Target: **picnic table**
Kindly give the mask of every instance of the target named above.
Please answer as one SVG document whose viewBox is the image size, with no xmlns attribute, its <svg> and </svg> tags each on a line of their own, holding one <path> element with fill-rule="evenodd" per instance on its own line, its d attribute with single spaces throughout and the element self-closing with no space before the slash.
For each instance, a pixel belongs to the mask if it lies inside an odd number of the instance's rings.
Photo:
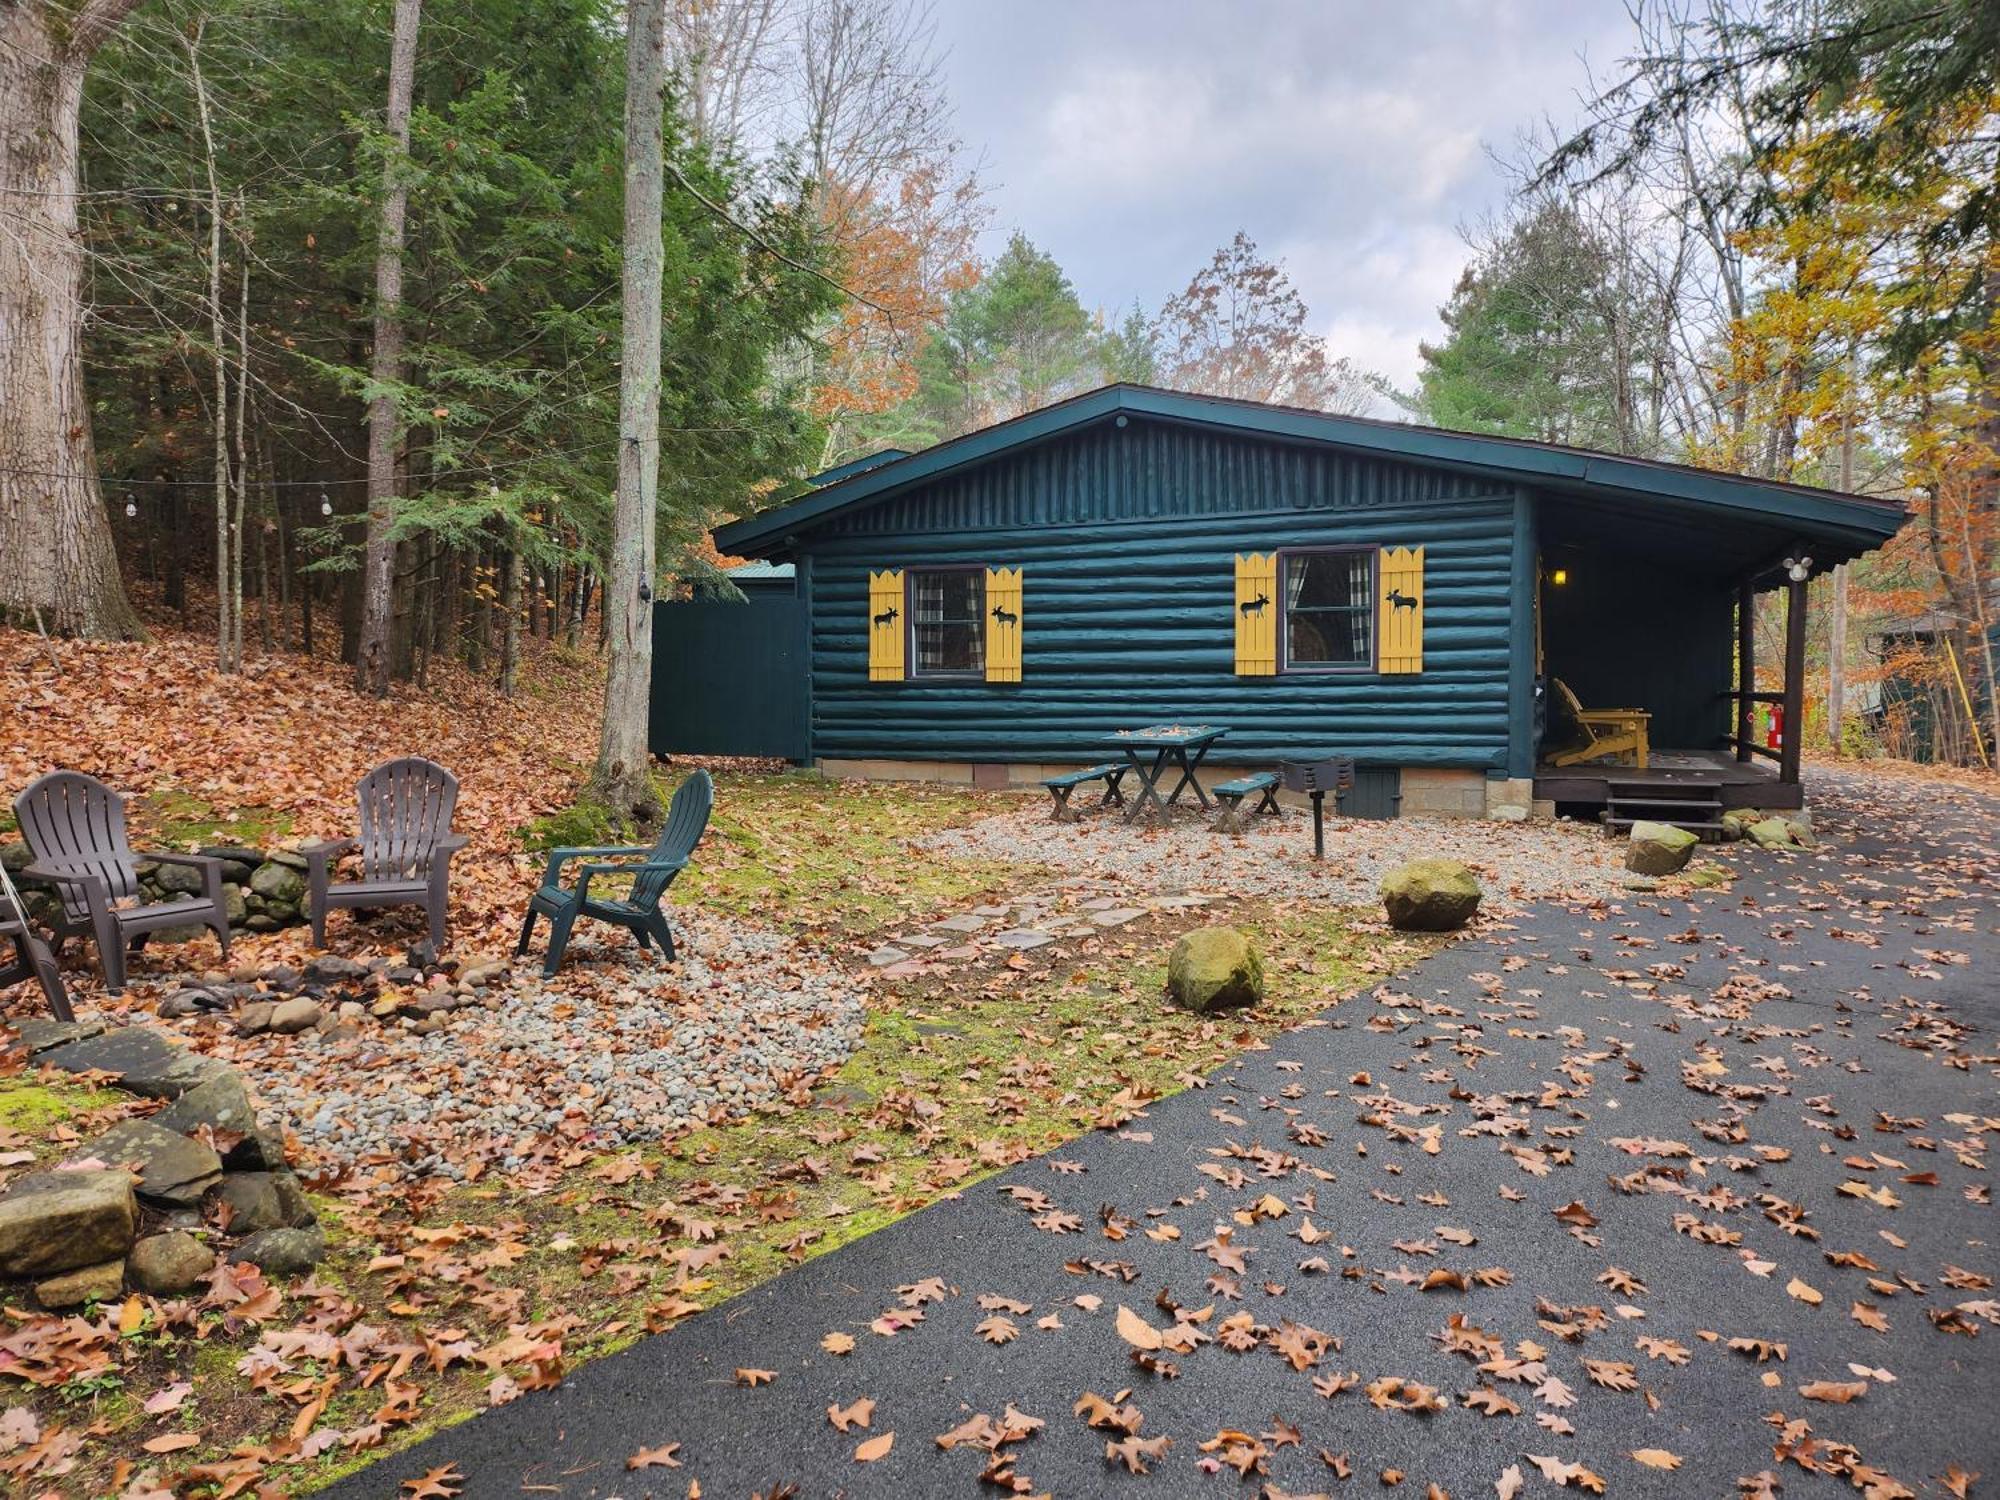
<svg viewBox="0 0 2000 1500">
<path fill-rule="evenodd" d="M 1195 774 L 1211 747 L 1228 733 L 1224 727 L 1204 724 L 1160 724 L 1114 733 L 1106 743 L 1124 752 L 1138 781 L 1138 791 L 1124 817 L 1130 823 L 1149 812 L 1166 821 L 1181 792 L 1191 786 L 1204 811 L 1211 805 Z M 1160 780 L 1172 768 L 1178 768 L 1180 777 L 1164 799 L 1158 791 Z"/>
</svg>

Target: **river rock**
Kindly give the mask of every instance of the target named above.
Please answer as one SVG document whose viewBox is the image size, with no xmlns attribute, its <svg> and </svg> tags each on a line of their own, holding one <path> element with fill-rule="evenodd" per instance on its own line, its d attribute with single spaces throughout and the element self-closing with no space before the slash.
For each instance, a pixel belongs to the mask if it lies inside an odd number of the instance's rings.
<svg viewBox="0 0 2000 1500">
<path fill-rule="evenodd" d="M 122 1258 L 71 1270 L 37 1282 L 34 1287 L 35 1295 L 44 1308 L 53 1309 L 79 1306 L 92 1301 L 103 1302 L 115 1300 L 123 1290 L 125 1263 Z"/>
<path fill-rule="evenodd" d="M 231 1234 L 246 1234 L 284 1227 L 306 1227 L 315 1222 L 315 1215 L 295 1176 L 288 1171 L 229 1172 L 222 1180 L 208 1201 L 229 1207 L 228 1230 Z"/>
<path fill-rule="evenodd" d="M 1387 872 L 1378 889 L 1391 925 L 1398 930 L 1435 932 L 1450 931 L 1466 925 L 1476 913 L 1482 900 L 1482 888 L 1469 868 L 1454 860 L 1433 858 L 1414 860 Z"/>
<path fill-rule="evenodd" d="M 1248 937 L 1241 930 L 1223 925 L 1194 930 L 1179 938 L 1169 956 L 1167 982 L 1169 997 L 1176 1006 L 1200 1013 L 1257 1003 L 1262 998 L 1264 978 L 1260 960 Z"/>
<path fill-rule="evenodd" d="M 302 996 L 278 1002 L 272 1011 L 269 1020 L 269 1029 L 275 1033 L 287 1035 L 297 1034 L 313 1026 L 320 1020 L 323 1013 L 321 1006 L 314 1000 Z"/>
<path fill-rule="evenodd" d="M 0 1273 L 10 1277 L 45 1276 L 123 1256 L 134 1238 L 137 1216 L 130 1175 L 121 1171 L 80 1170 L 32 1173 L 16 1181 L 0 1197 Z"/>
<path fill-rule="evenodd" d="M 309 1271 L 324 1258 L 326 1247 L 324 1232 L 315 1224 L 308 1228 L 276 1228 L 252 1234 L 234 1248 L 229 1255 L 230 1262 L 255 1264 L 269 1276 L 295 1276 Z"/>
<path fill-rule="evenodd" d="M 171 1230 L 141 1239 L 134 1244 L 125 1264 L 126 1275 L 135 1290 L 158 1296 L 176 1296 L 191 1290 L 213 1269 L 216 1259 L 215 1253 L 192 1234 L 184 1230 Z"/>
<path fill-rule="evenodd" d="M 270 905 L 296 908 L 305 895 L 305 881 L 300 872 L 286 865 L 275 862 L 266 862 L 252 872 L 249 888 Z"/>
<path fill-rule="evenodd" d="M 367 978 L 370 971 L 364 964 L 343 956 L 331 954 L 318 954 L 309 959 L 305 966 L 305 979 L 322 985 L 346 982 L 355 982 Z"/>
</svg>

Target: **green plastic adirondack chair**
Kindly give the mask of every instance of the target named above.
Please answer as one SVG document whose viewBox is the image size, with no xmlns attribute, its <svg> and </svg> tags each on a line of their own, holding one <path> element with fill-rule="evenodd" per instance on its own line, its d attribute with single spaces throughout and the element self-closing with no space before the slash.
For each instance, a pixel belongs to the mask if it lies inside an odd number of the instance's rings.
<svg viewBox="0 0 2000 1500">
<path fill-rule="evenodd" d="M 576 920 L 583 916 L 627 928 L 644 948 L 657 941 L 666 960 L 675 959 L 675 941 L 660 904 L 666 890 L 689 861 L 707 825 L 713 805 L 713 783 L 706 770 L 697 770 L 675 791 L 659 840 L 651 847 L 558 848 L 550 852 L 540 888 L 532 895 L 515 954 L 528 952 L 537 916 L 547 916 L 552 930 L 542 973 L 548 978 L 556 974 Z M 632 889 L 624 898 L 591 898 L 590 887 L 594 878 L 607 875 L 633 875 Z M 581 859 L 574 888 L 565 890 L 562 881 L 563 865 Z M 642 857 L 639 863 L 621 862 Z"/>
</svg>

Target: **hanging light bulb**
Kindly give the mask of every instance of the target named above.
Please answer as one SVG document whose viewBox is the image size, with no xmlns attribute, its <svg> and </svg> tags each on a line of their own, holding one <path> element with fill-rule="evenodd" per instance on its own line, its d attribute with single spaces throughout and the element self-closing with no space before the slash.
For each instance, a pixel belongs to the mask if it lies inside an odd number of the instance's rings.
<svg viewBox="0 0 2000 1500">
<path fill-rule="evenodd" d="M 330 517 L 333 513 L 333 506 L 326 492 L 322 491 L 320 502 L 320 512 L 323 517 Z"/>
<path fill-rule="evenodd" d="M 128 519 L 136 518 L 138 511 L 135 495 L 128 491 L 124 508 L 124 513 Z"/>
</svg>

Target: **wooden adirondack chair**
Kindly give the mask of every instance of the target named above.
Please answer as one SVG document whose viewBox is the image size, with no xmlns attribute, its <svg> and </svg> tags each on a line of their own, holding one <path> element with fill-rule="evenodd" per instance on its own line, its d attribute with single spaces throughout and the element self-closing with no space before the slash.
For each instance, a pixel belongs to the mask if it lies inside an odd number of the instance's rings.
<svg viewBox="0 0 2000 1500">
<path fill-rule="evenodd" d="M 1594 761 L 1629 752 L 1633 754 L 1637 768 L 1644 769 L 1648 766 L 1650 712 L 1638 709 L 1584 710 L 1571 689 L 1560 679 L 1552 679 L 1552 686 L 1585 735 L 1584 743 L 1556 751 L 1548 756 L 1549 763 L 1558 767 Z"/>
<path fill-rule="evenodd" d="M 659 904 L 667 888 L 689 861 L 707 825 L 713 805 L 713 782 L 706 770 L 697 770 L 676 790 L 659 838 L 653 847 L 560 848 L 550 851 L 541 887 L 532 895 L 515 955 L 527 953 L 537 916 L 548 916 L 552 931 L 542 974 L 549 978 L 557 972 L 574 923 L 580 915 L 628 928 L 643 948 L 657 941 L 666 960 L 676 957 L 673 935 Z M 635 876 L 631 891 L 623 898 L 590 898 L 592 878 L 614 874 Z M 580 866 L 574 890 L 562 888 L 562 865 L 579 858 L 594 861 Z M 637 856 L 645 856 L 642 863 L 616 863 Z"/>
<path fill-rule="evenodd" d="M 25 905 L 4 867 L 0 865 L 0 938 L 11 939 L 17 956 L 12 964 L 0 965 L 0 989 L 31 978 L 38 982 L 53 1014 L 59 1021 L 70 1022 L 75 1019 L 55 958 L 30 923 Z"/>
<path fill-rule="evenodd" d="M 446 938 L 449 865 L 451 856 L 467 844 L 467 837 L 449 832 L 459 783 L 443 766 L 421 757 L 404 757 L 375 768 L 357 784 L 360 836 L 323 842 L 302 849 L 308 863 L 308 908 L 314 947 L 325 947 L 325 919 L 332 908 L 378 908 L 421 904 L 427 909 L 431 943 L 441 950 Z M 358 881 L 335 882 L 335 861 L 358 850 L 362 875 Z"/>
<path fill-rule="evenodd" d="M 199 924 L 215 932 L 224 960 L 228 956 L 229 936 L 220 861 L 207 856 L 159 852 L 136 855 L 129 844 L 123 798 L 97 779 L 79 772 L 57 771 L 40 777 L 15 799 L 14 810 L 23 835 L 35 859 L 22 875 L 54 884 L 62 903 L 53 925 L 59 937 L 83 932 L 93 936 L 109 992 L 124 991 L 126 948 L 139 946 L 154 931 Z M 130 905 L 139 895 L 138 866 L 142 858 L 156 863 L 187 866 L 201 873 L 202 894 L 189 900 Z"/>
</svg>

